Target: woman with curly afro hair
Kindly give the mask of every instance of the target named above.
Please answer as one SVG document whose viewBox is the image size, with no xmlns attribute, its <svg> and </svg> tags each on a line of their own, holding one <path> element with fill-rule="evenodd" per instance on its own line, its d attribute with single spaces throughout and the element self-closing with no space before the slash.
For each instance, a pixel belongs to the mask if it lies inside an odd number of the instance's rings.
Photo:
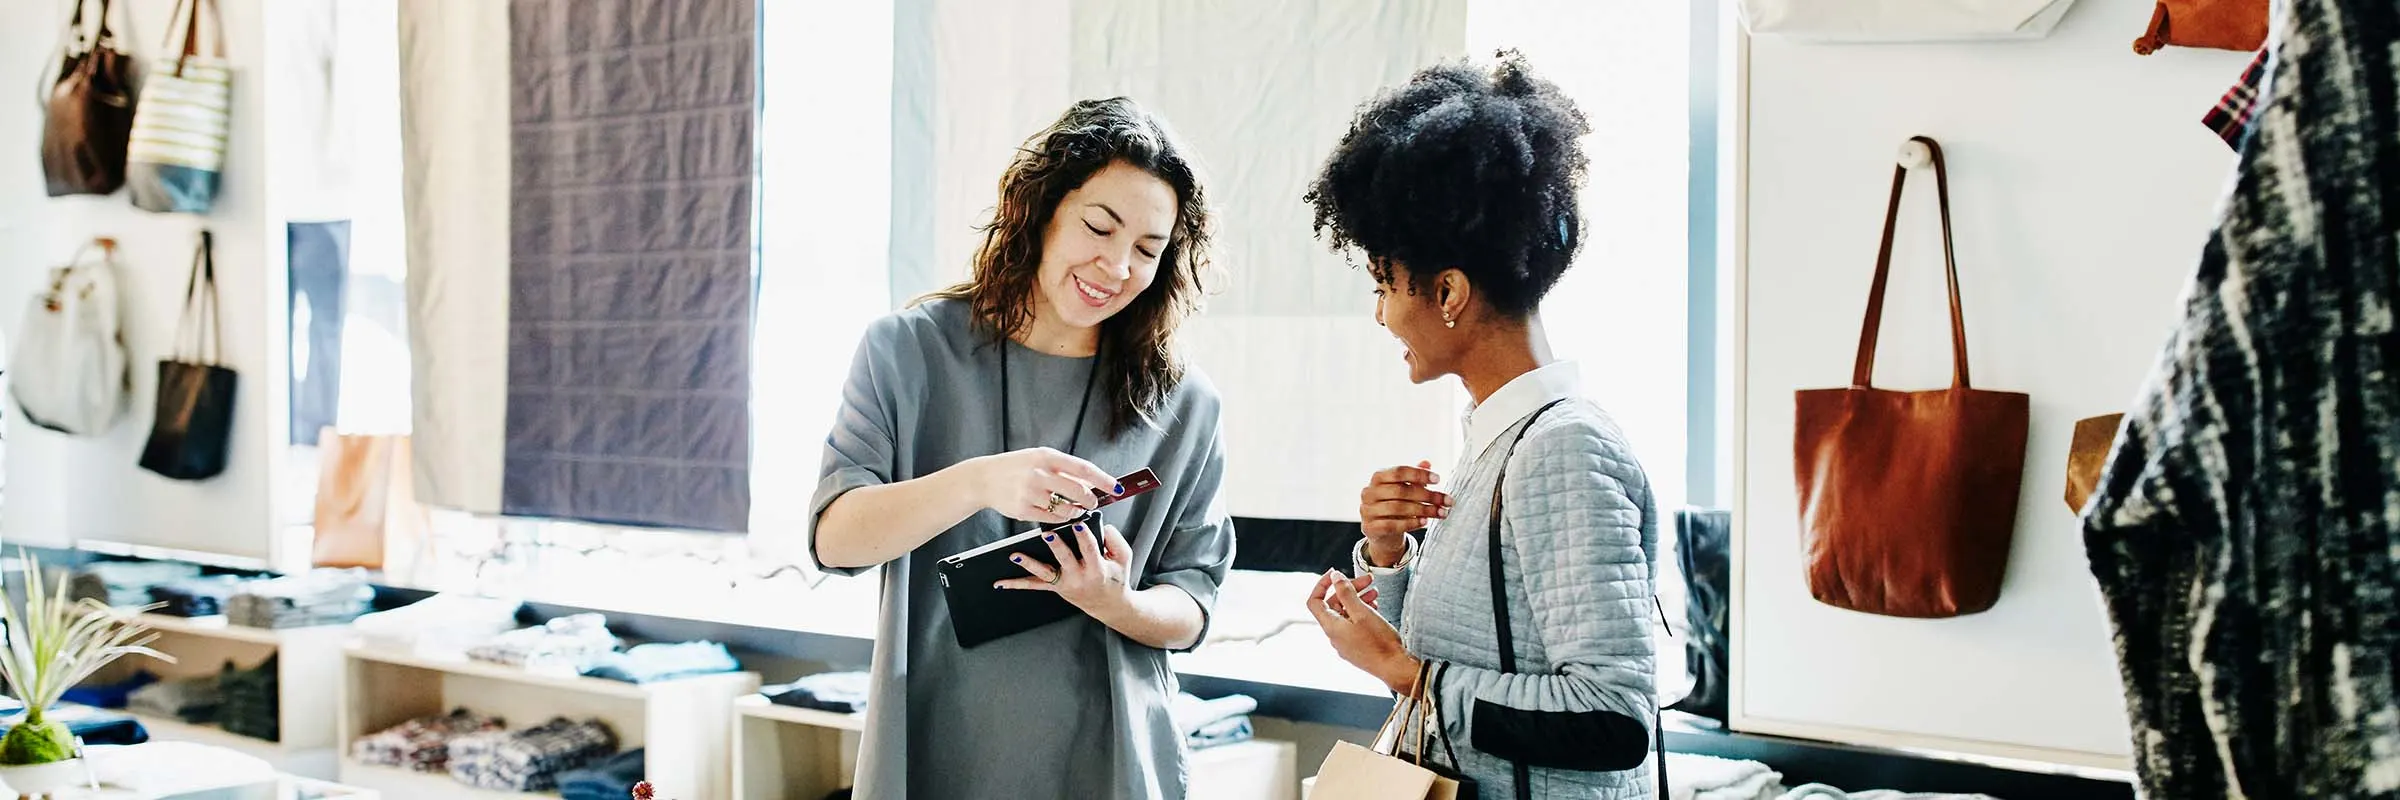
<svg viewBox="0 0 2400 800">
<path fill-rule="evenodd" d="M 1571 101 L 1512 52 L 1488 68 L 1459 63 L 1431 67 L 1363 105 L 1308 193 L 1318 233 L 1339 250 L 1361 253 L 1376 284 L 1376 320 L 1403 344 L 1412 382 L 1457 376 L 1471 396 L 1462 471 L 1443 480 L 1425 462 L 1376 472 L 1361 492 L 1362 539 L 1354 549 L 1354 579 L 1329 571 L 1307 602 L 1341 656 L 1405 697 L 1423 691 L 1439 720 L 1423 756 L 1475 780 L 1480 798 L 1647 798 L 1655 680 L 1653 579 L 1657 552 L 1656 519 L 1649 484 L 1617 424 L 1578 391 L 1576 365 L 1552 358 L 1538 304 L 1574 261 L 1584 228 L 1575 201 L 1587 167 L 1578 143 L 1590 127 Z M 1399 741 L 1418 741 L 1413 727 Z"/>
</svg>

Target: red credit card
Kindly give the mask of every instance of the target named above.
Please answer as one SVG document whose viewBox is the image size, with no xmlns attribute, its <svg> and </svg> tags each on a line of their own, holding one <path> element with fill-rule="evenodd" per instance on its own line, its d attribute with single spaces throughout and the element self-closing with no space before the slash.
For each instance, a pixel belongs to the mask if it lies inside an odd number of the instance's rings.
<svg viewBox="0 0 2400 800">
<path fill-rule="evenodd" d="M 1119 478 L 1119 484 L 1124 489 L 1122 493 L 1113 495 L 1101 490 L 1094 490 L 1098 502 L 1091 508 L 1096 509 L 1107 506 L 1115 502 L 1139 495 L 1158 488 L 1161 484 L 1151 469 L 1145 468 Z"/>
</svg>

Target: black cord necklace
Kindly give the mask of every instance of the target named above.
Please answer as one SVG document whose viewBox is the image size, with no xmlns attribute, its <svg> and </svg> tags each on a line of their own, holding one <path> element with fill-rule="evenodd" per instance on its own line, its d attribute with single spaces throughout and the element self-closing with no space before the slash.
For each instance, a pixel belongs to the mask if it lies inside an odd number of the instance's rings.
<svg viewBox="0 0 2400 800">
<path fill-rule="evenodd" d="M 1000 453 L 1010 452 L 1008 429 L 1010 420 L 1009 363 L 1006 349 L 1011 342 L 1004 337 L 998 344 L 999 349 L 1001 386 L 999 416 Z M 1099 351 L 1096 347 L 1072 431 L 1064 452 L 1074 456 L 1080 440 L 1100 364 Z"/>
</svg>

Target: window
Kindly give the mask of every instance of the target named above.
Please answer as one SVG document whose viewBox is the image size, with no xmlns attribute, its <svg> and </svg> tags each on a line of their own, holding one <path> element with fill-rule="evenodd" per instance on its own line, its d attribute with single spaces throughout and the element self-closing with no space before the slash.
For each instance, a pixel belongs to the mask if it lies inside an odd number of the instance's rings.
<svg viewBox="0 0 2400 800">
<path fill-rule="evenodd" d="M 1580 362 L 1585 388 L 1624 428 L 1652 484 L 1655 502 L 1662 513 L 1685 503 L 1690 365 L 1688 193 L 1690 120 L 1687 115 L 1690 10 L 1677 3 L 1598 3 L 1569 0 L 1475 0 L 1468 5 L 1467 50 L 1480 59 L 1499 49 L 1514 48 L 1573 98 L 1593 128 L 1583 145 L 1590 162 L 1588 183 L 1579 200 L 1588 233 L 1579 260 L 1544 302 L 1543 319 L 1556 355 Z"/>
</svg>

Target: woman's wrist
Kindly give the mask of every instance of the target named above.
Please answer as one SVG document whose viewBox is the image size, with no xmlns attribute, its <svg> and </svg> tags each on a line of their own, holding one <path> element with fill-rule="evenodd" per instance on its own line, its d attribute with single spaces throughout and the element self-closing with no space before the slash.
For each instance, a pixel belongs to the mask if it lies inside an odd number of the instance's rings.
<svg viewBox="0 0 2400 800">
<path fill-rule="evenodd" d="M 1416 682 L 1422 667 L 1422 661 L 1405 651 L 1400 651 L 1388 659 L 1374 672 L 1394 694 L 1405 696 L 1413 696 L 1416 692 Z"/>
<path fill-rule="evenodd" d="M 984 478 L 985 466 L 990 463 L 991 456 L 981 456 L 963 460 L 943 469 L 937 471 L 930 476 L 939 482 L 941 495 L 947 502 L 956 504 L 963 512 L 959 515 L 962 519 L 990 507 L 984 498 Z"/>
</svg>

